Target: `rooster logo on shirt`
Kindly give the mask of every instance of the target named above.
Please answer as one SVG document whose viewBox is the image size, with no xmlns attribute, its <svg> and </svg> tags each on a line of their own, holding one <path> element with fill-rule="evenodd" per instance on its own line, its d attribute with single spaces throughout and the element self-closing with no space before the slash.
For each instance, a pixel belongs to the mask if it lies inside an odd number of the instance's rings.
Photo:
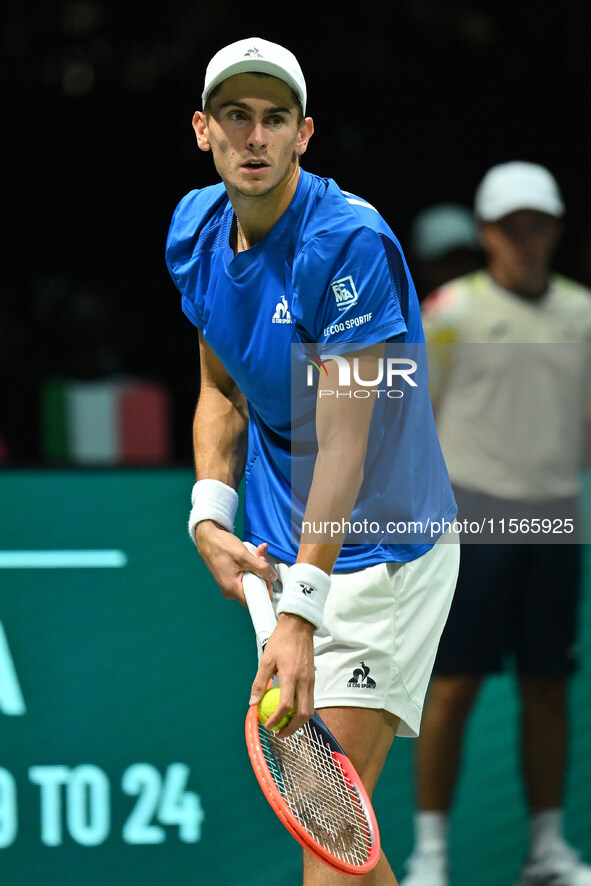
<svg viewBox="0 0 591 886">
<path fill-rule="evenodd" d="M 292 324 L 292 319 L 288 308 L 288 304 L 285 295 L 281 295 L 281 301 L 277 303 L 274 314 L 272 318 L 272 323 L 287 324 Z"/>
</svg>

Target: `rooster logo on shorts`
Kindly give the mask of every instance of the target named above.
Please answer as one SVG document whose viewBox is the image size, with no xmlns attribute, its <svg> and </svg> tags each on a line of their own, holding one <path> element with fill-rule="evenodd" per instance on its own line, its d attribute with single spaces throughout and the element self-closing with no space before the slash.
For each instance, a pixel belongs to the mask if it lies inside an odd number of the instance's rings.
<svg viewBox="0 0 591 886">
<path fill-rule="evenodd" d="M 376 688 L 376 682 L 369 676 L 370 668 L 366 665 L 364 661 L 360 661 L 361 668 L 356 668 L 353 673 L 347 684 L 348 687 L 352 687 L 373 689 Z"/>
</svg>

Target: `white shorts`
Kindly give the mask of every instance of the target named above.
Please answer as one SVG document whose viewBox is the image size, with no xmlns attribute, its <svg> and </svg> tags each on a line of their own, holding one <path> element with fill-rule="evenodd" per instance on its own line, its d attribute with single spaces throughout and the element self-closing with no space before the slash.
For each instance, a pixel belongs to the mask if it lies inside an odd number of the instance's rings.
<svg viewBox="0 0 591 886">
<path fill-rule="evenodd" d="M 315 633 L 315 708 L 342 706 L 384 709 L 400 718 L 398 735 L 412 737 L 418 736 L 424 701 L 439 642 L 450 608 L 459 568 L 459 545 L 456 538 L 445 535 L 431 550 L 417 559 L 404 563 L 391 562 L 379 564 L 357 572 L 333 574 L 322 625 Z M 289 567 L 285 564 L 274 562 L 279 578 L 275 585 L 275 604 L 280 599 L 281 584 Z"/>
</svg>

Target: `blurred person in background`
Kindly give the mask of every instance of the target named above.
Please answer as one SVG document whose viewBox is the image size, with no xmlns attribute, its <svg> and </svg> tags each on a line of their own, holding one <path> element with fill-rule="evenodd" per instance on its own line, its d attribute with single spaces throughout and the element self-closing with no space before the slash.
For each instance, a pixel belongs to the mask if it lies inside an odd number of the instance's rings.
<svg viewBox="0 0 591 886">
<path fill-rule="evenodd" d="M 576 667 L 577 614 L 581 568 L 576 516 L 582 451 L 585 387 L 591 331 L 591 293 L 585 287 L 552 272 L 552 258 L 561 235 L 564 206 L 556 181 L 547 169 L 533 163 L 511 162 L 490 168 L 476 192 L 475 211 L 488 266 L 440 288 L 422 303 L 425 332 L 430 345 L 430 373 L 439 435 L 458 504 L 458 519 L 485 521 L 490 536 L 464 537 L 457 590 L 441 640 L 417 747 L 415 845 L 401 886 L 448 886 L 448 818 L 461 763 L 462 743 L 466 724 L 484 678 L 513 661 L 521 705 L 521 766 L 529 817 L 529 853 L 517 881 L 520 886 L 591 886 L 591 869 L 564 839 L 562 808 L 568 745 L 567 682 Z M 520 527 L 524 535 L 508 535 L 509 520 Z M 550 526 L 552 534 L 532 534 Z"/>
<path fill-rule="evenodd" d="M 472 211 L 467 207 L 452 203 L 439 203 L 421 210 L 415 217 L 411 226 L 409 247 L 412 270 L 420 301 L 446 282 L 469 273 L 481 267 L 484 262 L 478 236 L 476 223 Z"/>
</svg>

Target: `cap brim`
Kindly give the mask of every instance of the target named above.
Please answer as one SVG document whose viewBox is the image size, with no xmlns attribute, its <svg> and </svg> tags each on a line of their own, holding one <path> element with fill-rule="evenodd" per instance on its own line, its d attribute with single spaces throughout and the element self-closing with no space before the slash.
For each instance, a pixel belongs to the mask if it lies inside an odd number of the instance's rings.
<svg viewBox="0 0 591 886">
<path fill-rule="evenodd" d="M 205 88 L 202 94 L 203 107 L 214 89 L 227 79 L 240 73 L 262 73 L 267 74 L 283 81 L 292 89 L 302 108 L 305 112 L 305 98 L 301 94 L 299 85 L 284 68 L 272 62 L 262 59 L 248 58 L 228 66 L 218 73 Z"/>
<path fill-rule="evenodd" d="M 556 218 L 561 218 L 564 214 L 564 205 L 560 202 L 541 199 L 538 199 L 534 196 L 526 199 L 515 199 L 499 202 L 495 207 L 489 207 L 485 212 L 479 211 L 478 216 L 483 221 L 496 221 L 518 211 L 527 210 L 538 211 Z"/>
</svg>

